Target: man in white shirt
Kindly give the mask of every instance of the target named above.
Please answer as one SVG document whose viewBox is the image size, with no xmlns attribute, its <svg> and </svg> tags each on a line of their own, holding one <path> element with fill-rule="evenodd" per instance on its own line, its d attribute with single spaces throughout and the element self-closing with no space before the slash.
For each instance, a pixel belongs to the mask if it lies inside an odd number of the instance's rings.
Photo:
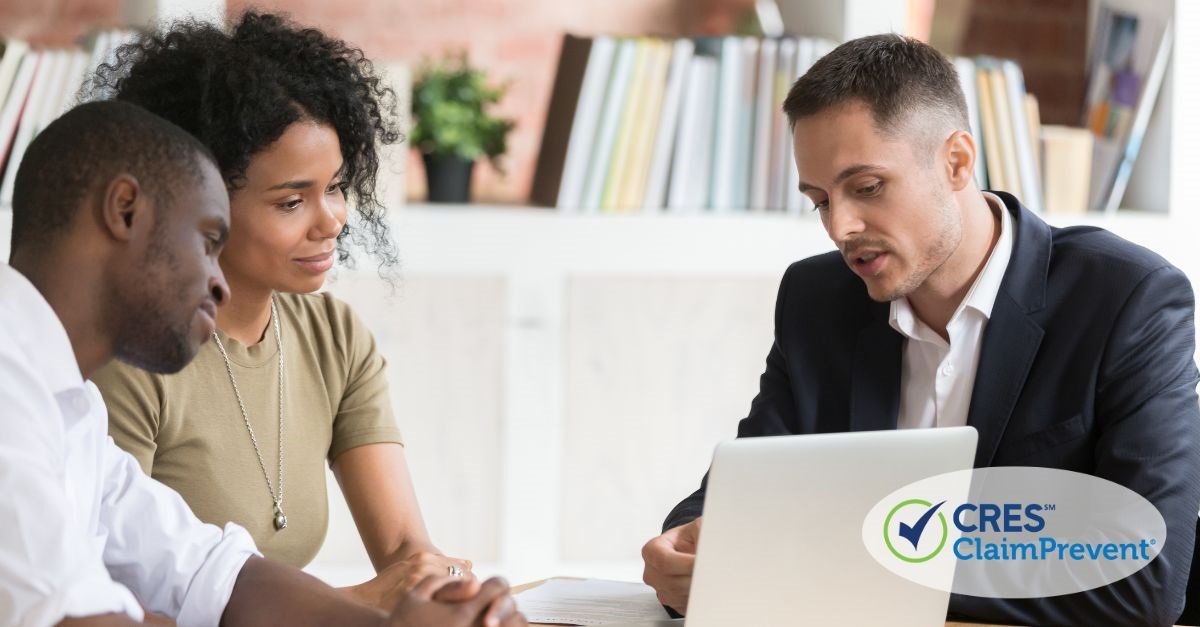
<svg viewBox="0 0 1200 627">
<path fill-rule="evenodd" d="M 1094 227 L 1052 228 L 1008 193 L 980 191 L 974 178 L 977 146 L 970 133 L 965 100 L 953 65 L 930 46 L 895 35 L 876 35 L 849 41 L 818 61 L 792 88 L 783 106 L 792 127 L 800 190 L 812 200 L 837 251 L 796 262 L 784 275 L 777 302 L 774 342 L 748 417 L 739 423 L 738 437 L 970 425 L 980 434 L 974 467 L 1035 466 L 1092 474 L 1119 483 L 1152 502 L 1167 523 L 1167 538 L 1155 560 L 1137 573 L 1106 587 L 1045 599 L 996 599 L 951 595 L 950 613 L 973 620 L 1021 624 L 1172 624 L 1184 608 L 1200 507 L 1200 409 L 1196 394 L 1194 299 L 1188 278 L 1158 255 Z M 707 481 L 667 516 L 663 534 L 644 545 L 645 578 L 667 606 L 686 612 Z"/>
<path fill-rule="evenodd" d="M 175 619 L 180 625 L 323 624 L 366 625 L 525 625 L 501 579 L 482 583 L 442 577 L 427 579 L 388 617 L 345 596 L 297 570 L 262 559 L 246 531 L 231 522 L 223 529 L 199 522 L 178 494 L 144 475 L 133 458 L 117 448 L 107 436 L 107 416 L 99 393 L 87 377 L 115 355 L 155 372 L 178 372 L 213 331 L 216 309 L 229 293 L 216 259 L 228 234 L 228 195 L 210 153 L 189 134 L 131 104 L 104 102 L 81 105 L 52 123 L 31 143 L 18 171 L 14 196 L 11 264 L 0 269 L 0 494 L 0 625 L 118 625 L 139 623 L 145 609 Z"/>
</svg>

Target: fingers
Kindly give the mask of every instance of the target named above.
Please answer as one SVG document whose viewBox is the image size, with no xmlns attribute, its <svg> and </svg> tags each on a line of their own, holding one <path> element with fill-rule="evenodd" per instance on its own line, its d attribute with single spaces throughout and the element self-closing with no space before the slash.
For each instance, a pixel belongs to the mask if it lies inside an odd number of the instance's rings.
<svg viewBox="0 0 1200 627">
<path fill-rule="evenodd" d="M 493 600 L 489 605 L 484 616 L 484 627 L 507 627 L 527 624 L 517 608 L 517 604 L 512 596 L 506 594 Z"/>
<path fill-rule="evenodd" d="M 680 538 L 690 543 L 694 551 L 695 546 L 698 545 L 699 538 L 702 521 L 702 517 L 693 520 L 693 521 L 676 529 L 680 529 Z"/>
<path fill-rule="evenodd" d="M 457 578 L 453 578 L 446 575 L 432 575 L 424 578 L 417 583 L 408 593 L 408 597 L 422 601 L 430 601 L 438 591 L 450 584 L 459 581 Z"/>
<path fill-rule="evenodd" d="M 667 531 L 662 535 L 669 539 L 676 550 L 682 553 L 696 554 L 699 540 L 702 518 L 698 518 L 686 524 Z"/>
<path fill-rule="evenodd" d="M 690 575 L 694 568 L 695 554 L 690 552 L 681 552 L 675 545 L 669 537 L 665 534 L 651 540 L 643 547 L 642 555 L 647 570 L 666 576 Z"/>
<path fill-rule="evenodd" d="M 690 523 L 670 530 L 658 537 L 651 540 L 643 547 L 642 554 L 645 565 L 643 581 L 656 590 L 659 601 L 681 613 L 685 613 L 689 595 L 701 522 L 698 518 Z"/>
<path fill-rule="evenodd" d="M 392 564 L 379 576 L 390 580 L 399 590 L 408 590 L 413 588 L 425 578 L 433 576 L 450 576 L 450 565 L 456 566 L 461 570 L 463 578 L 470 579 L 474 577 L 470 569 L 470 561 L 448 558 L 439 554 L 427 552 L 419 552 L 411 555 L 399 562 Z"/>
<path fill-rule="evenodd" d="M 484 582 L 480 587 L 479 591 L 473 599 L 463 602 L 470 607 L 472 615 L 479 615 L 496 600 L 506 597 L 510 598 L 510 587 L 507 581 L 500 577 L 493 577 Z M 495 627 L 494 623 L 484 623 L 490 627 Z"/>
<path fill-rule="evenodd" d="M 444 586 L 434 594 L 434 600 L 441 602 L 458 602 L 467 600 L 472 598 L 479 593 L 481 585 L 477 578 L 473 576 L 469 576 L 465 578 L 453 578 L 452 582 Z"/>
<path fill-rule="evenodd" d="M 655 590 L 658 599 L 662 604 L 674 609 L 682 614 L 686 612 L 689 597 L 692 578 L 691 573 L 684 575 L 667 575 L 654 571 L 648 564 L 643 574 L 643 581 Z"/>
</svg>

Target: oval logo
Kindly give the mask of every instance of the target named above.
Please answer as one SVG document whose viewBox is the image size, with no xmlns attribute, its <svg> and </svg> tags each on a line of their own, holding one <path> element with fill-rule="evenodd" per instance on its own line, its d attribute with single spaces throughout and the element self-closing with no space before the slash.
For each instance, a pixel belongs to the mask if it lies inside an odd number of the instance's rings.
<svg viewBox="0 0 1200 627">
<path fill-rule="evenodd" d="M 1090 475 L 1057 469 L 1025 467 L 1001 467 L 951 472 L 909 484 L 879 501 L 867 514 L 862 525 L 862 541 L 873 558 L 893 573 L 928 587 L 967 595 L 1000 598 L 1033 598 L 1069 594 L 1107 585 L 1139 571 L 1157 556 L 1166 540 L 1165 520 L 1149 501 L 1124 486 Z"/>
</svg>

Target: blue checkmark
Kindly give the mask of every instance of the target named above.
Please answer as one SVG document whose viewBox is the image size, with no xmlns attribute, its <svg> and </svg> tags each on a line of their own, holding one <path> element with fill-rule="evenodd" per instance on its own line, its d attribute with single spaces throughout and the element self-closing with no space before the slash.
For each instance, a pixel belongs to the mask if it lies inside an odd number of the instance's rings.
<svg viewBox="0 0 1200 627">
<path fill-rule="evenodd" d="M 909 541 L 915 550 L 925 527 L 936 512 L 946 501 L 942 501 L 931 507 L 911 526 L 903 522 L 900 524 L 899 535 Z"/>
</svg>

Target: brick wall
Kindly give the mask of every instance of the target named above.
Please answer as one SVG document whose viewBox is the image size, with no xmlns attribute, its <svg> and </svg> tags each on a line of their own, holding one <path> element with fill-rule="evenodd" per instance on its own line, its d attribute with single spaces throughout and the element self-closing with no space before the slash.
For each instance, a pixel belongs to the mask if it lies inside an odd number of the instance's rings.
<svg viewBox="0 0 1200 627">
<path fill-rule="evenodd" d="M 959 52 L 966 55 L 987 54 L 1016 60 L 1023 69 L 1027 90 L 1038 97 L 1043 123 L 1078 125 L 1084 96 L 1087 49 L 1088 0 L 1007 0 L 1003 2 L 977 0 L 970 3 Z"/>
<path fill-rule="evenodd" d="M 122 0 L 0 0 L 0 37 L 26 39 L 35 45 L 54 46 L 68 45 L 81 35 L 95 27 L 119 25 L 121 17 Z"/>
</svg>

